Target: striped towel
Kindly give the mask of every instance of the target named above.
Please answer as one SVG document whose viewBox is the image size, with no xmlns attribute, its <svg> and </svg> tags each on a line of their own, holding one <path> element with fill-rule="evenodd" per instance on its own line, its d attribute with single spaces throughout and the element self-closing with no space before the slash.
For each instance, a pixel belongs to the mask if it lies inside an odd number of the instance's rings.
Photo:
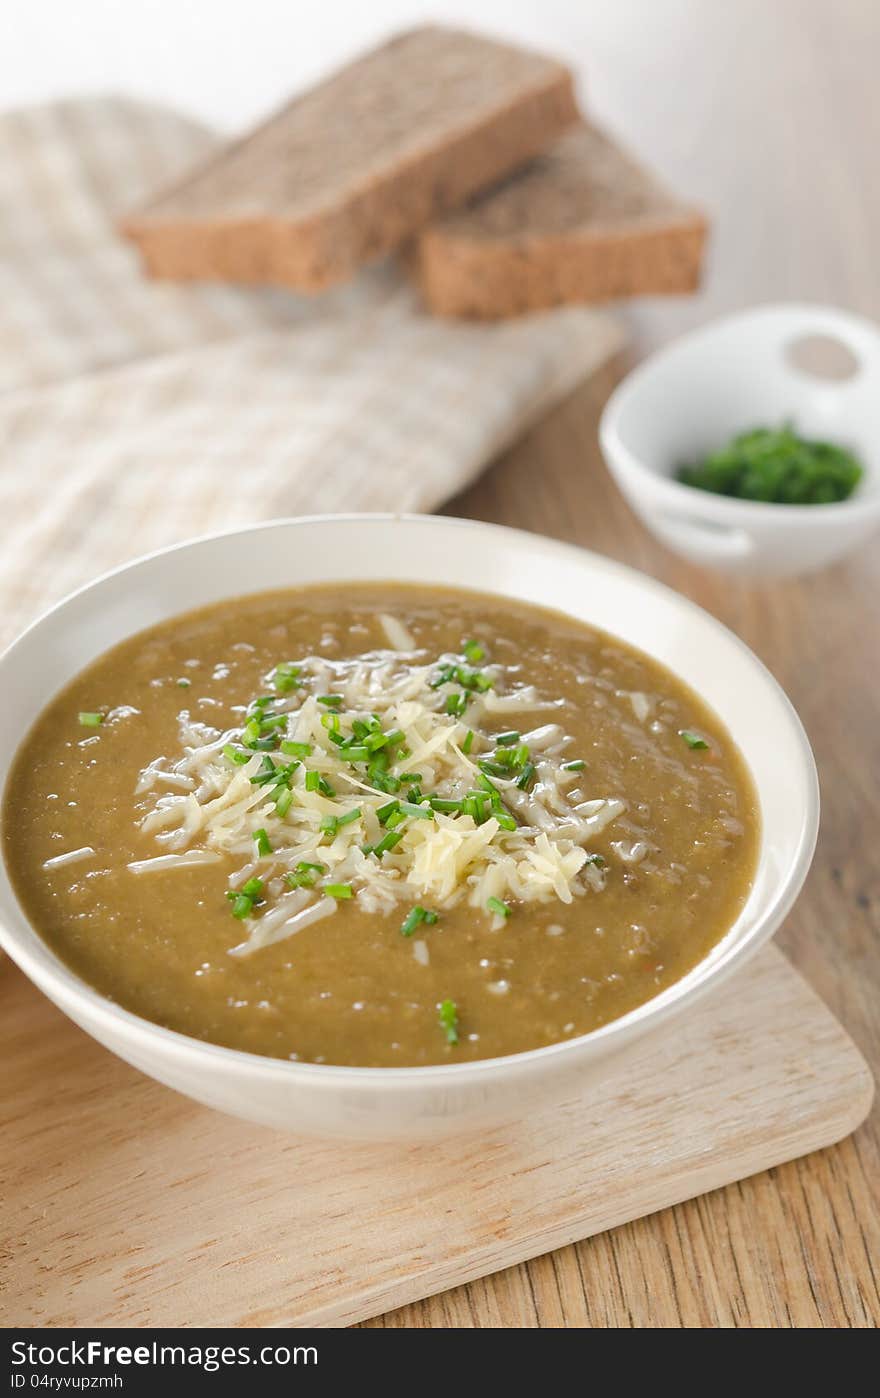
<svg viewBox="0 0 880 1398">
<path fill-rule="evenodd" d="M 4 534 L 0 563 L 3 643 L 49 603 L 111 565 L 189 535 L 281 515 L 350 510 L 431 510 L 470 482 L 489 459 L 618 347 L 621 332 L 603 313 L 570 308 L 496 326 L 461 325 L 427 317 L 393 266 L 371 271 L 352 285 L 313 300 L 274 290 L 147 283 L 130 248 L 115 232 L 114 219 L 212 148 L 215 136 L 173 112 L 118 99 L 60 103 L 0 117 L 0 497 Z"/>
</svg>

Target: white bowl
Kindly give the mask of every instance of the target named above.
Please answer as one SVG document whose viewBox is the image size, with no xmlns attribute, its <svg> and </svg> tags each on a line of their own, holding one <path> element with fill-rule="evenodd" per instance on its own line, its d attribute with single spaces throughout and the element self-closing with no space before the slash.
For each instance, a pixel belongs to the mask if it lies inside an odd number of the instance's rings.
<svg viewBox="0 0 880 1398">
<path fill-rule="evenodd" d="M 818 825 L 818 788 L 812 755 L 800 722 L 782 690 L 742 642 L 710 616 L 664 586 L 610 560 L 536 536 L 495 526 L 431 517 L 353 516 L 284 521 L 195 541 L 158 553 L 110 573 L 61 603 L 32 626 L 0 659 L 4 722 L 0 728 L 0 781 L 5 782 L 17 743 L 40 707 L 86 665 L 118 641 L 181 612 L 242 593 L 347 579 L 390 579 L 478 587 L 487 592 L 556 608 L 609 631 L 661 661 L 697 690 L 726 724 L 749 765 L 759 794 L 763 826 L 757 875 L 745 908 L 724 940 L 685 979 L 622 1018 L 578 1039 L 500 1059 L 420 1068 L 366 1069 L 292 1063 L 216 1047 L 156 1026 L 108 1001 L 67 969 L 29 926 L 3 868 L 0 872 L 0 943 L 35 983 L 82 1028 L 140 1070 L 204 1103 L 252 1120 L 300 1132 L 356 1138 L 409 1138 L 474 1129 L 526 1113 L 532 1104 L 581 1094 L 610 1068 L 612 1057 L 687 1008 L 740 964 L 776 930 L 802 885 L 811 859 Z"/>
<path fill-rule="evenodd" d="M 810 572 L 832 563 L 864 542 L 880 525 L 880 330 L 868 321 L 840 310 L 808 305 L 771 305 L 733 315 L 688 335 L 646 360 L 621 383 L 607 403 L 600 425 L 600 441 L 605 459 L 622 493 L 650 531 L 675 552 L 697 563 L 743 576 L 770 577 Z M 781 505 L 733 499 L 690 488 L 671 478 L 678 465 L 698 460 L 750 427 L 777 427 L 787 420 L 806 437 L 826 438 L 853 450 L 865 467 L 864 477 L 851 499 L 827 505 Z M 853 374 L 842 381 L 817 376 L 795 366 L 792 347 L 814 338 L 835 343 L 851 356 Z"/>
</svg>

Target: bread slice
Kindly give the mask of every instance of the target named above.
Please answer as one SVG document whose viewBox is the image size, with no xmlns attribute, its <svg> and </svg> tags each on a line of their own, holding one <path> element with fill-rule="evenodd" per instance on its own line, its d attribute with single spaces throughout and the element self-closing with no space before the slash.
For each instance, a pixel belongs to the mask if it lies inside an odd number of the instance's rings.
<svg viewBox="0 0 880 1398">
<path fill-rule="evenodd" d="M 537 54 L 466 32 L 440 27 L 424 27 L 403 33 L 297 98 L 245 138 L 221 150 L 213 159 L 123 222 L 123 231 L 138 244 L 148 271 L 155 277 L 277 284 L 314 292 L 351 277 L 361 265 L 388 253 L 427 222 L 541 152 L 578 118 L 571 77 L 565 66 Z"/>
<path fill-rule="evenodd" d="M 426 229 L 417 240 L 412 259 L 428 307 L 442 315 L 494 319 L 568 303 L 597 302 L 625 296 L 691 291 L 698 285 L 707 225 L 703 216 L 674 197 L 600 129 L 584 121 L 523 171 Z"/>
</svg>

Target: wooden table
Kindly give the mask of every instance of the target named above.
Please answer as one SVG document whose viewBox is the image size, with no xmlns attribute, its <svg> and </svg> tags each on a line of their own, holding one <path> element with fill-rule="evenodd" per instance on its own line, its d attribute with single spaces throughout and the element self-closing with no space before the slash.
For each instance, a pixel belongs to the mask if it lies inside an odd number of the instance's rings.
<svg viewBox="0 0 880 1398">
<path fill-rule="evenodd" d="M 868 0 L 784 0 L 672 6 L 661 0 L 665 39 L 649 65 L 645 47 L 656 39 L 657 26 L 632 24 L 630 49 L 615 56 L 625 75 L 602 90 L 615 125 L 713 211 L 717 230 L 705 294 L 691 301 L 648 306 L 626 314 L 634 331 L 634 355 L 717 312 L 768 299 L 814 299 L 843 304 L 880 319 L 880 176 L 876 56 L 880 48 L 880 7 Z M 823 823 L 815 864 L 798 908 L 797 939 L 783 927 L 778 942 L 841 1019 L 876 1070 L 880 1067 L 880 865 L 877 830 L 880 754 L 876 677 L 880 655 L 880 545 L 875 541 L 846 563 L 811 579 L 760 586 L 741 585 L 684 565 L 654 543 L 611 485 L 598 453 L 596 428 L 603 401 L 626 365 L 620 361 L 523 439 L 471 490 L 451 503 L 447 512 L 523 527 L 581 544 L 633 564 L 689 595 L 734 629 L 768 665 L 795 702 L 814 745 L 823 791 Z M 880 1111 L 854 1136 L 832 1149 L 373 1321 L 373 1325 L 486 1327 L 875 1326 L 880 1322 Z"/>
</svg>

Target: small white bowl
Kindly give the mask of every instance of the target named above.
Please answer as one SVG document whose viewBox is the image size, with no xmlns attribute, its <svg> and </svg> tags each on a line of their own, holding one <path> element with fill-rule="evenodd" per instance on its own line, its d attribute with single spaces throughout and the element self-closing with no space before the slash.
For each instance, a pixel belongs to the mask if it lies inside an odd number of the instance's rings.
<svg viewBox="0 0 880 1398">
<path fill-rule="evenodd" d="M 723 941 L 687 977 L 627 1015 L 581 1038 L 504 1058 L 423 1068 L 369 1069 L 293 1063 L 214 1046 L 153 1025 L 104 998 L 65 967 L 30 926 L 17 901 L 4 868 L 0 868 L 0 943 L 31 979 L 80 1026 L 135 1067 L 203 1103 L 254 1121 L 303 1133 L 365 1139 L 414 1138 L 472 1130 L 526 1114 L 533 1105 L 584 1093 L 618 1055 L 713 988 L 770 937 L 790 909 L 808 871 L 818 826 L 818 788 L 812 754 L 799 720 L 777 683 L 741 641 L 701 609 L 653 580 L 597 555 L 528 534 L 489 525 L 432 517 L 354 516 L 285 521 L 204 539 L 152 555 L 105 576 L 57 606 L 36 623 L 0 658 L 4 721 L 0 728 L 0 783 L 5 783 L 19 738 L 51 696 L 106 649 L 147 626 L 235 594 L 332 581 L 388 579 L 466 587 L 555 608 L 613 633 L 664 663 L 703 696 L 727 726 L 752 772 L 760 800 L 762 827 L 757 874 L 745 908 Z"/>
<path fill-rule="evenodd" d="M 796 575 L 825 567 L 863 543 L 880 525 L 880 330 L 870 322 L 845 312 L 816 305 L 770 305 L 733 315 L 690 334 L 649 358 L 623 381 L 608 401 L 599 427 L 604 458 L 624 496 L 648 528 L 672 550 L 694 562 L 739 575 L 761 577 Z M 806 437 L 824 438 L 854 451 L 866 473 L 851 499 L 827 505 L 781 505 L 732 499 L 691 488 L 671 478 L 678 465 L 699 460 L 748 428 L 780 426 L 788 420 Z M 796 366 L 796 346 L 817 339 L 832 342 L 851 358 L 853 372 L 845 380 L 819 377 Z"/>
</svg>

